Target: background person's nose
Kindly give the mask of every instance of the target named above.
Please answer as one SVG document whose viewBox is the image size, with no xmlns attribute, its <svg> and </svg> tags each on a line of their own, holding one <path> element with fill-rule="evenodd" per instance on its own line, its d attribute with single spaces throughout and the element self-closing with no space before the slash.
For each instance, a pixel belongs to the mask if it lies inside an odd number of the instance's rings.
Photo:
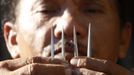
<svg viewBox="0 0 134 75">
<path fill-rule="evenodd" d="M 77 37 L 80 37 L 81 38 L 86 36 L 87 34 L 87 30 L 88 26 L 87 28 L 84 24 L 83 26 L 84 23 L 80 22 L 80 20 L 71 15 L 69 12 L 65 11 L 61 17 L 57 20 L 56 25 L 54 30 L 54 34 L 57 39 L 61 39 L 62 29 L 63 27 L 65 38 L 69 39 L 73 39 L 73 29 L 74 25 L 76 29 L 76 33 Z"/>
</svg>

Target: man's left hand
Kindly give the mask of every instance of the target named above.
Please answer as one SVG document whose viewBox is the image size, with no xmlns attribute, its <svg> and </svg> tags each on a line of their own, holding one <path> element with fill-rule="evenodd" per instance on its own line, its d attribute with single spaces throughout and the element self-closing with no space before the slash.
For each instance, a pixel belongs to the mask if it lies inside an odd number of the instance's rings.
<svg viewBox="0 0 134 75">
<path fill-rule="evenodd" d="M 90 70 L 101 72 L 106 74 L 107 75 L 134 75 L 133 73 L 126 69 L 116 64 L 111 62 L 111 61 L 104 60 L 93 58 L 81 57 L 79 57 L 71 59 L 70 63 L 75 67 L 80 68 L 86 68 L 78 71 L 86 71 L 85 69 L 89 69 L 87 71 Z M 88 75 L 88 73 L 86 74 Z M 97 75 L 96 73 L 95 75 Z M 102 73 L 101 75 L 103 75 Z"/>
</svg>

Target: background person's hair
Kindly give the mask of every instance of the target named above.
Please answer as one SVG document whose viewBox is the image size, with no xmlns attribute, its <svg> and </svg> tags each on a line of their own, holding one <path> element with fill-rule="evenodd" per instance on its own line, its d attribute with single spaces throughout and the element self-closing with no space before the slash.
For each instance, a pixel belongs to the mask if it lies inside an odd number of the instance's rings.
<svg viewBox="0 0 134 75">
<path fill-rule="evenodd" d="M 15 15 L 17 5 L 20 0 L 0 0 L 0 13 L 1 13 L 0 17 L 1 25 L 3 26 L 5 22 L 9 21 L 13 23 L 14 23 L 16 18 L 16 13 Z"/>
<path fill-rule="evenodd" d="M 4 25 L 5 22 L 9 21 L 13 23 L 15 22 L 16 18 L 16 13 L 15 15 L 16 9 L 16 7 L 18 3 L 20 0 L 0 0 L 0 9 L 1 15 L 0 16 L 1 20 L 1 24 Z M 125 16 L 124 12 L 125 14 L 124 10 L 125 12 L 124 7 L 125 9 L 124 4 L 124 0 L 118 0 L 117 3 L 117 7 L 119 11 L 118 11 L 121 23 L 121 27 L 123 27 L 124 24 L 122 23 L 124 23 L 126 19 L 125 20 Z M 116 6 L 116 3 L 115 4 Z"/>
</svg>

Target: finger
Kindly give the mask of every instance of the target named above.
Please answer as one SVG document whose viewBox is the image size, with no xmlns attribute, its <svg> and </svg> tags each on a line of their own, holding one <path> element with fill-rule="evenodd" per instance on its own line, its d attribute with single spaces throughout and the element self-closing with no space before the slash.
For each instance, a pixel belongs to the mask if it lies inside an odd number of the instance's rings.
<svg viewBox="0 0 134 75">
<path fill-rule="evenodd" d="M 132 75 L 128 70 L 116 64 L 106 60 L 97 59 L 93 58 L 79 57 L 81 58 L 75 58 L 70 61 L 70 63 L 74 66 L 81 67 L 94 70 L 97 71 L 106 73 L 112 75 Z"/>
<path fill-rule="evenodd" d="M 0 67 L 3 68 L 7 69 L 11 71 L 15 70 L 26 65 L 34 63 L 38 63 L 49 64 L 47 63 L 51 64 L 49 63 L 54 64 L 66 64 L 68 63 L 62 60 L 56 59 L 51 60 L 50 58 L 40 57 L 31 57 L 29 58 L 22 58 L 24 59 L 20 58 L 16 59 L 8 60 L 1 62 L 0 63 Z"/>
<path fill-rule="evenodd" d="M 27 64 L 24 63 L 26 63 L 26 59 L 23 59 L 19 58 L 17 59 L 13 59 L 7 60 L 0 62 L 0 69 L 6 69 L 11 71 L 23 66 Z"/>
<path fill-rule="evenodd" d="M 89 69 L 94 69 L 98 71 L 104 71 L 106 67 L 107 66 L 103 64 L 106 64 L 106 61 L 101 60 L 92 58 L 82 57 L 78 57 L 80 58 L 75 58 L 71 59 L 71 62 L 70 63 L 75 66 L 80 67 L 86 68 Z M 102 70 L 102 68 L 103 68 L 103 69 Z"/>
<path fill-rule="evenodd" d="M 92 70 L 91 70 L 84 68 L 78 68 L 74 71 L 77 71 L 72 75 L 107 75 L 105 73 Z"/>
<path fill-rule="evenodd" d="M 42 64 L 32 63 L 34 64 L 27 65 L 17 70 L 11 72 L 11 75 L 71 75 L 71 69 L 70 69 L 66 66 L 62 65 L 48 64 Z"/>
<path fill-rule="evenodd" d="M 51 64 L 65 64 L 66 63 L 67 65 L 67 62 L 63 60 L 57 59 L 56 58 L 52 59 L 49 57 L 43 57 L 35 56 L 37 57 L 28 58 L 27 60 L 27 64 L 38 63 Z"/>
</svg>

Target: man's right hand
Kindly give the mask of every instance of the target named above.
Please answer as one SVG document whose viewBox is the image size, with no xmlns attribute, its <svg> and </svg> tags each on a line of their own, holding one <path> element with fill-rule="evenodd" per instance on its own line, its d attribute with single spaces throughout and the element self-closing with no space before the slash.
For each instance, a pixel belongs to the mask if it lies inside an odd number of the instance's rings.
<svg viewBox="0 0 134 75">
<path fill-rule="evenodd" d="M 50 58 L 38 57 L 31 57 L 33 58 L 24 59 L 20 58 L 11 60 L 7 60 L 0 62 L 0 75 L 71 75 L 71 69 L 70 69 L 68 64 L 64 61 L 57 59 L 51 60 Z"/>
<path fill-rule="evenodd" d="M 72 68 L 69 63 L 68 63 L 65 61 L 59 59 L 55 59 L 51 60 L 51 58 L 39 57 L 33 57 L 31 58 L 23 59 L 21 58 L 9 60 L 1 61 L 0 64 L 0 75 L 104 75 L 104 73 L 91 70 L 90 70 L 83 68 Z"/>
</svg>

